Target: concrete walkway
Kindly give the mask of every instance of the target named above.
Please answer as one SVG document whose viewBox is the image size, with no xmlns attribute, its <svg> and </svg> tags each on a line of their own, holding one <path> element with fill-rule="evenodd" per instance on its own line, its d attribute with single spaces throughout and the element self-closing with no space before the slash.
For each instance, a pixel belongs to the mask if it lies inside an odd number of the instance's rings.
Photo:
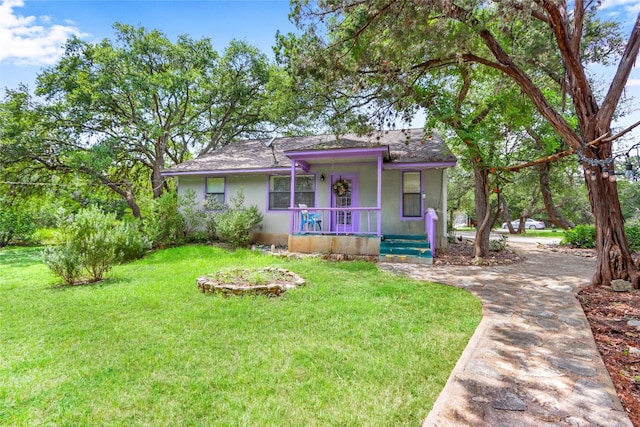
<svg viewBox="0 0 640 427">
<path fill-rule="evenodd" d="M 536 426 L 632 426 L 620 403 L 611 380 L 596 347 L 588 322 L 575 296 L 581 287 L 588 285 L 594 270 L 594 260 L 540 249 L 534 245 L 510 243 L 510 247 L 527 258 L 523 263 L 492 267 L 446 266 L 424 266 L 408 264 L 378 264 L 382 269 L 416 278 L 464 288 L 483 301 L 483 317 L 423 426 L 489 426 L 493 427 Z"/>
</svg>

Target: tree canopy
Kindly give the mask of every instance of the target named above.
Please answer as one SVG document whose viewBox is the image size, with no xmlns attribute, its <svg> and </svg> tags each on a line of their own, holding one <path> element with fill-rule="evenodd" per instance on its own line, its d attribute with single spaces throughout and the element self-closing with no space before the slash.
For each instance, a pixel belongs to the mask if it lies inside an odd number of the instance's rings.
<svg viewBox="0 0 640 427">
<path fill-rule="evenodd" d="M 603 163 L 611 161 L 611 146 L 616 137 L 612 133 L 611 125 L 640 46 L 640 13 L 625 43 L 617 24 L 597 16 L 598 2 L 574 1 L 571 10 L 565 1 L 493 2 L 478 0 L 459 2 L 426 0 L 418 2 L 399 0 L 346 1 L 328 0 L 323 2 L 293 1 L 293 16 L 305 32 L 308 48 L 297 65 L 310 75 L 341 82 L 354 98 L 370 97 L 392 105 L 397 110 L 411 113 L 416 103 L 411 90 L 415 83 L 434 71 L 471 63 L 493 70 L 509 79 L 528 100 L 564 143 L 583 154 L 589 170 L 593 168 L 599 179 Z M 637 287 L 639 276 L 632 262 L 623 228 L 615 181 L 586 180 L 590 202 L 598 231 L 598 264 L 593 283 L 607 284 L 614 278 L 631 279 Z M 601 97 L 589 77 L 587 67 L 591 62 L 618 63 L 609 87 Z"/>
<path fill-rule="evenodd" d="M 308 115 L 300 112 L 299 103 L 304 101 L 303 97 L 296 97 L 286 73 L 255 48 L 244 42 L 233 40 L 221 54 L 214 50 L 209 39 L 196 40 L 182 35 L 173 43 L 162 32 L 115 23 L 116 39 L 93 44 L 74 37 L 68 41 L 63 58 L 38 76 L 35 97 L 25 86 L 8 92 L 0 109 L 3 121 L 1 165 L 14 171 L 11 180 L 16 181 L 28 173 L 32 174 L 25 181 L 34 181 L 36 172 L 44 170 L 62 175 L 79 175 L 91 183 L 105 186 L 127 201 L 135 216 L 141 216 L 137 199 L 150 189 L 155 198 L 168 188 L 161 171 L 166 167 L 182 162 L 193 156 L 248 137 L 267 137 L 276 129 L 281 131 L 305 125 Z"/>
</svg>

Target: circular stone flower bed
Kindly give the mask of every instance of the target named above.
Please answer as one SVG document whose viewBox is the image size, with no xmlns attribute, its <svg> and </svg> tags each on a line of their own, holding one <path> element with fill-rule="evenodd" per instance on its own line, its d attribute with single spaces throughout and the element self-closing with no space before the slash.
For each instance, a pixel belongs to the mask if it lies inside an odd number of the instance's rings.
<svg viewBox="0 0 640 427">
<path fill-rule="evenodd" d="M 239 269 L 217 272 L 213 274 L 202 276 L 197 279 L 197 284 L 200 291 L 204 293 L 221 293 L 226 296 L 251 294 L 256 295 L 278 296 L 290 289 L 294 289 L 303 285 L 306 281 L 296 274 L 286 269 L 268 267 L 261 269 L 253 270 L 243 269 Z"/>
</svg>

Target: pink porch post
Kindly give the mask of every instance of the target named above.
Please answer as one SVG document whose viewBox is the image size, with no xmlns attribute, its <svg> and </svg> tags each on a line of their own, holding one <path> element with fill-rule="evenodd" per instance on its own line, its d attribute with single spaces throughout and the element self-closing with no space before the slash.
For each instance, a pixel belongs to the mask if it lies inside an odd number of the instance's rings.
<svg viewBox="0 0 640 427">
<path fill-rule="evenodd" d="M 377 186 L 377 207 L 378 211 L 377 216 L 377 228 L 378 236 L 382 236 L 381 226 L 382 218 L 382 208 L 381 210 L 382 202 L 382 170 L 383 160 L 381 151 L 378 155 L 378 159 Z"/>
<path fill-rule="evenodd" d="M 294 233 L 295 221 L 295 216 L 297 213 L 297 211 L 291 209 L 295 207 L 295 168 L 296 162 L 293 158 L 291 161 L 291 178 L 290 183 L 291 181 L 290 190 L 290 229 L 289 233 L 292 234 Z"/>
<path fill-rule="evenodd" d="M 429 241 L 432 256 L 435 256 L 435 224 L 438 218 L 436 211 L 432 208 L 428 208 L 425 217 L 425 225 L 427 237 Z"/>
</svg>

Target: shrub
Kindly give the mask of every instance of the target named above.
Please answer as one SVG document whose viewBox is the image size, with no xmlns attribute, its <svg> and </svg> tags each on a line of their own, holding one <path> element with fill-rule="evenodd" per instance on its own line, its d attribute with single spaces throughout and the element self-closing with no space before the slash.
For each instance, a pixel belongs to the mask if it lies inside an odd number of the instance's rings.
<svg viewBox="0 0 640 427">
<path fill-rule="evenodd" d="M 207 222 L 207 212 L 200 208 L 200 207 L 196 201 L 196 193 L 192 189 L 188 189 L 183 196 L 178 198 L 179 213 L 184 217 L 184 233 L 185 239 L 189 242 L 199 242 L 207 240 L 206 224 Z"/>
<path fill-rule="evenodd" d="M 625 231 L 627 238 L 630 250 L 635 252 L 640 250 L 640 224 L 635 224 L 626 226 Z"/>
<path fill-rule="evenodd" d="M 91 282 L 101 280 L 106 272 L 110 270 L 117 261 L 116 247 L 117 242 L 114 224 L 115 220 L 115 214 L 105 214 L 96 207 L 80 210 L 77 214 L 69 219 L 64 232 L 68 237 L 66 244 L 79 255 L 81 267 L 89 274 Z"/>
<path fill-rule="evenodd" d="M 595 246 L 596 231 L 594 225 L 577 225 L 574 229 L 570 229 L 565 231 L 564 237 L 561 242 L 562 245 L 567 245 L 576 248 L 594 248 Z"/>
<path fill-rule="evenodd" d="M 251 231 L 263 220 L 263 216 L 255 205 L 248 207 L 244 207 L 244 195 L 241 189 L 234 197 L 230 197 L 229 202 L 218 211 L 213 214 L 213 220 L 215 223 L 215 229 L 222 240 L 229 243 L 235 247 L 244 247 L 249 245 Z"/>
<path fill-rule="evenodd" d="M 84 275 L 92 282 L 102 280 L 105 274 L 118 262 L 127 261 L 141 257 L 149 246 L 148 242 L 141 234 L 136 223 L 118 223 L 115 219 L 116 213 L 106 214 L 97 208 L 93 207 L 79 211 L 76 215 L 65 218 L 60 222 L 61 245 L 57 247 L 50 247 L 45 249 L 45 262 L 54 273 L 59 276 L 68 284 L 77 283 Z"/>
<path fill-rule="evenodd" d="M 49 268 L 53 271 L 53 273 L 62 278 L 66 284 L 71 285 L 78 282 L 81 278 L 82 270 L 80 255 L 72 244 L 68 243 L 67 244 L 54 247 L 52 246 L 46 247 L 44 251 L 44 261 Z"/>
<path fill-rule="evenodd" d="M 140 232 L 140 224 L 137 222 L 122 222 L 115 230 L 115 250 L 118 262 L 129 262 L 142 257 L 151 247 L 151 242 Z"/>
<path fill-rule="evenodd" d="M 4 204 L 0 198 L 0 247 L 3 247 L 11 243 L 24 242 L 29 241 L 37 229 L 32 218 L 26 213 L 18 211 L 14 206 Z"/>
<path fill-rule="evenodd" d="M 162 247 L 178 245 L 184 243 L 185 229 L 185 221 L 178 209 L 178 202 L 176 192 L 165 192 L 162 196 L 153 200 L 152 205 L 152 213 L 145 221 L 144 231 L 146 235 L 154 247 Z"/>
<path fill-rule="evenodd" d="M 508 245 L 508 236 L 504 234 L 501 234 L 498 239 L 494 239 L 489 241 L 489 247 L 491 251 L 500 252 L 504 250 L 505 250 Z"/>
</svg>

